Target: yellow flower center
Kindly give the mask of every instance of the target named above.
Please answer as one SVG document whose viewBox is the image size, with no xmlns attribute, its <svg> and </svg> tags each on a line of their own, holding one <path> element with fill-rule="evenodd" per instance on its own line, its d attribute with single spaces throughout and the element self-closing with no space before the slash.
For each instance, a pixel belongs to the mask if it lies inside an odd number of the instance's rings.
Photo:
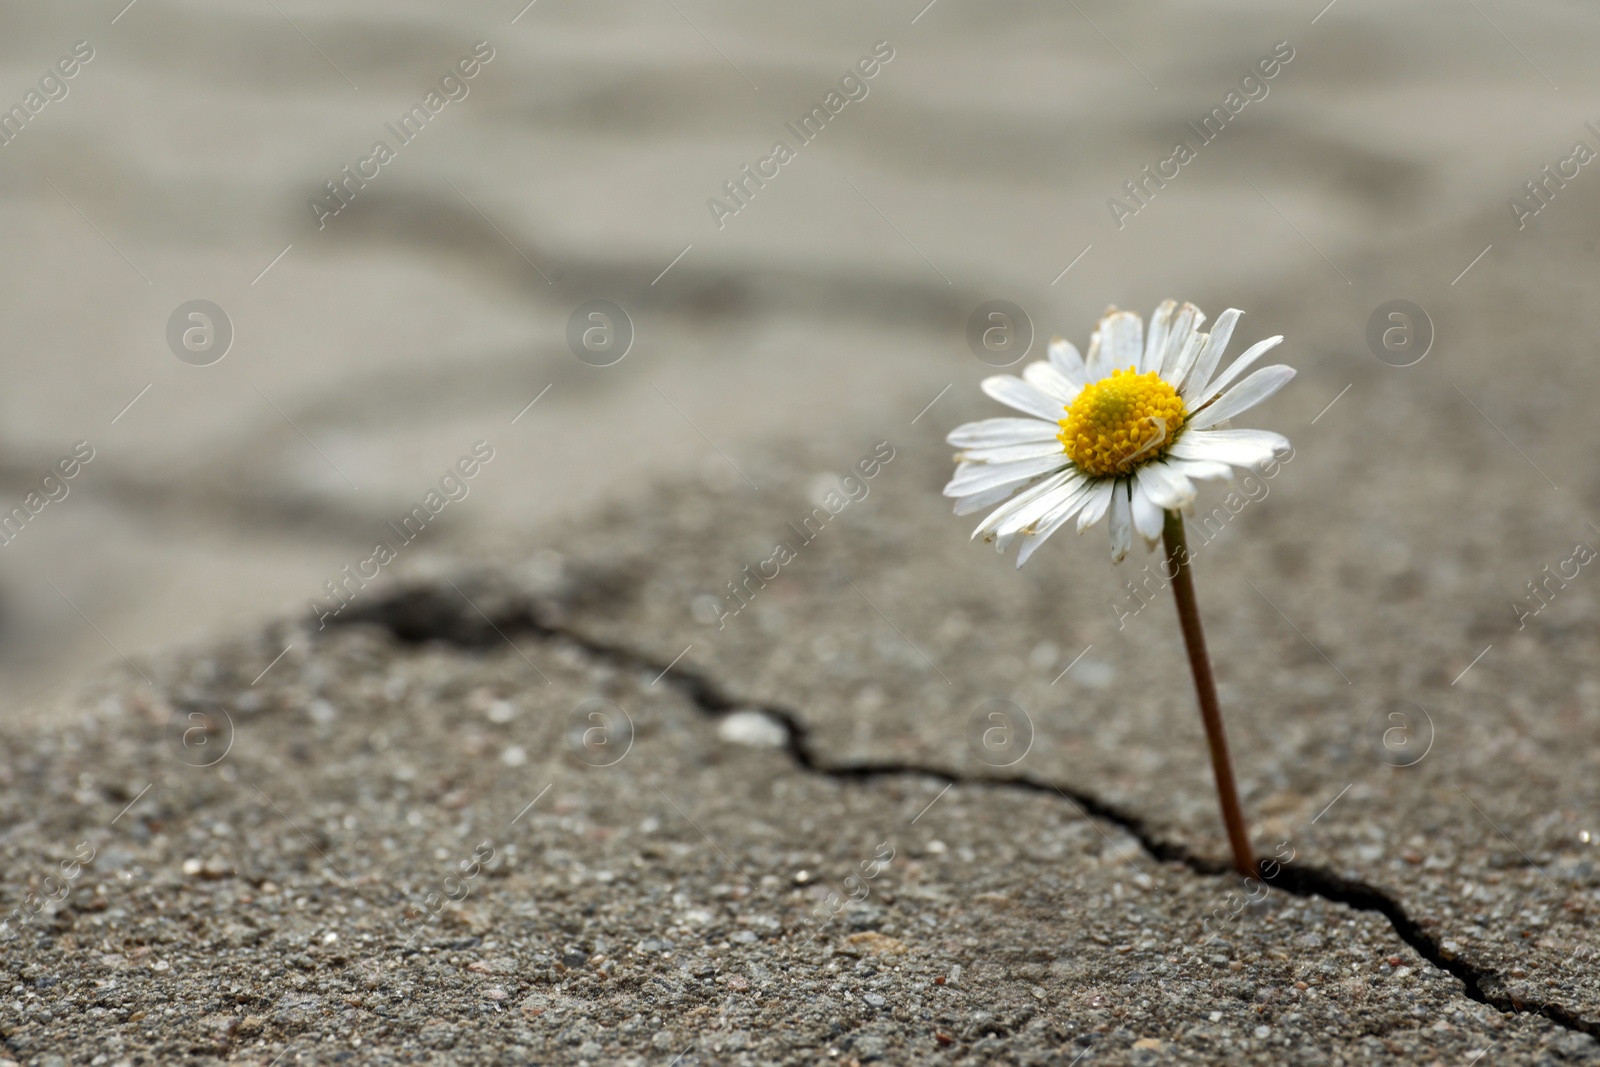
<svg viewBox="0 0 1600 1067">
<path fill-rule="evenodd" d="M 1131 367 L 1085 387 L 1068 408 L 1057 435 L 1072 463 L 1091 476 L 1124 475 L 1140 464 L 1160 457 L 1183 426 L 1188 411 L 1174 388 L 1153 371 L 1138 375 Z"/>
</svg>

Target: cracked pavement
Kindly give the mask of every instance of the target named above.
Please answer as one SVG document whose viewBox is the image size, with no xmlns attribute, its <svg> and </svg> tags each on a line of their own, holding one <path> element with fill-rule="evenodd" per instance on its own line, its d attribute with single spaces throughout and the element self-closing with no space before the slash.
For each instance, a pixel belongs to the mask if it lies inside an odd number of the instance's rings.
<svg viewBox="0 0 1600 1067">
<path fill-rule="evenodd" d="M 2 1032 L 14 1060 L 42 1064 L 56 1048 L 122 1061 L 333 1062 L 849 1063 L 1129 1063 L 1600 1062 L 1586 965 L 1569 954 L 1589 888 L 1578 865 L 1545 855 L 1536 828 L 1505 820 L 1544 861 L 1537 870 L 1508 860 L 1517 850 L 1457 818 L 1450 781 L 1492 797 L 1493 766 L 1520 751 L 1436 743 L 1413 767 L 1385 766 L 1363 740 L 1364 719 L 1342 703 L 1293 733 L 1260 730 L 1247 695 L 1325 684 L 1326 663 L 1283 644 L 1230 669 L 1225 651 L 1264 626 L 1264 615 L 1214 622 L 1246 798 L 1264 852 L 1288 860 L 1275 889 L 1246 888 L 1225 871 L 1170 618 L 1140 615 L 1137 641 L 1083 630 L 1099 591 L 1049 581 L 1072 561 L 1048 568 L 1016 619 L 976 591 L 995 582 L 997 560 L 951 536 L 928 485 L 939 465 L 903 455 L 726 628 L 697 621 L 694 600 L 818 485 L 819 460 L 768 460 L 770 508 L 728 486 L 674 485 L 554 533 L 533 555 L 420 566 L 321 633 L 299 621 L 157 658 L 94 683 L 8 736 L 4 863 L 36 891 L 80 841 L 96 850 L 62 902 L 22 927 Z M 1034 742 L 1011 767 L 970 736 L 970 718 L 994 692 L 1028 710 Z M 1038 650 L 1044 632 L 1098 639 L 1063 677 L 1073 645 Z M 911 583 L 910 550 L 943 569 L 940 584 Z M 1404 931 L 1361 895 L 1382 894 L 1415 926 Z M 1217 550 L 1201 589 L 1225 581 L 1228 553 Z M 1254 536 L 1284 536 L 1267 500 Z M 1299 754 L 1321 722 L 1320 759 Z M 1310 787 L 1343 775 L 1349 790 Z"/>
</svg>

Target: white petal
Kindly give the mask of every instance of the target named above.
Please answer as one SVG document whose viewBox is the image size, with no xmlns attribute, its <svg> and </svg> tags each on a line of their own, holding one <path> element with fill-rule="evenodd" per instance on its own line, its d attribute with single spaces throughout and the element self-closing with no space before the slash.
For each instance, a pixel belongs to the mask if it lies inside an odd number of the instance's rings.
<svg viewBox="0 0 1600 1067">
<path fill-rule="evenodd" d="M 1035 496 L 1021 507 L 1014 509 L 999 523 L 992 528 L 999 534 L 1006 537 L 1023 531 L 1054 512 L 1057 508 L 1082 495 L 1085 480 L 1074 470 L 1064 473 L 1070 476 L 1051 492 Z"/>
<path fill-rule="evenodd" d="M 964 424 L 951 431 L 946 440 L 950 445 L 969 448 L 1002 446 L 1053 439 L 1060 430 L 1059 422 L 1049 422 L 1032 419 L 998 417 Z"/>
<path fill-rule="evenodd" d="M 1230 479 L 1233 475 L 1233 468 L 1227 463 L 1211 460 L 1176 459 L 1169 453 L 1165 461 L 1189 479 L 1211 480 Z"/>
<path fill-rule="evenodd" d="M 1056 420 L 1064 416 L 1064 406 L 1034 386 L 1012 375 L 997 375 L 985 379 L 981 384 L 982 391 L 989 396 L 1013 408 L 1042 419 Z"/>
<path fill-rule="evenodd" d="M 1164 509 L 1181 509 L 1193 501 L 1196 495 L 1195 487 L 1181 472 L 1162 462 L 1151 462 L 1138 467 L 1135 472 L 1137 487 L 1157 506 Z"/>
<path fill-rule="evenodd" d="M 1115 482 L 1110 504 L 1108 524 L 1112 548 L 1112 561 L 1119 564 L 1126 556 L 1131 546 L 1132 532 L 1129 491 L 1131 487 L 1128 481 L 1119 479 Z"/>
<path fill-rule="evenodd" d="M 959 516 L 971 514 L 1004 500 L 1016 490 L 1014 486 L 1006 485 L 980 493 L 973 494 L 957 499 L 953 513 Z"/>
<path fill-rule="evenodd" d="M 1268 398 L 1295 376 L 1295 369 L 1285 365 L 1277 365 L 1259 369 L 1228 390 L 1191 418 L 1188 423 L 1189 429 L 1200 430 L 1225 421 L 1255 406 Z"/>
<path fill-rule="evenodd" d="M 964 450 L 956 456 L 959 463 L 980 463 L 995 464 L 1037 458 L 1049 455 L 1064 455 L 1064 450 L 1059 440 L 1050 440 Z"/>
<path fill-rule="evenodd" d="M 1187 398 L 1196 395 L 1205 388 L 1230 340 L 1236 324 L 1243 313 L 1237 309 L 1228 309 L 1218 319 L 1209 333 L 1206 346 L 1189 376 L 1183 395 Z M 1196 402 L 1190 406 L 1199 406 Z"/>
<path fill-rule="evenodd" d="M 1047 501 L 1048 507 L 1037 508 L 1029 522 L 1021 524 L 1007 522 L 1007 528 L 996 537 L 997 549 L 1003 552 L 1007 549 L 1014 538 L 1020 537 L 1025 542 L 1030 542 L 1037 538 L 1039 531 L 1058 516 L 1075 514 L 1081 507 L 1089 484 L 1080 478 L 1070 489 L 1063 490 Z M 1061 524 L 1057 521 L 1050 529 L 1052 530 Z M 1022 556 L 1031 555 L 1031 550 Z"/>
<path fill-rule="evenodd" d="M 1070 463 L 1064 454 L 1001 464 L 965 463 L 959 465 L 951 481 L 944 487 L 943 494 L 952 497 L 959 497 L 990 490 L 1005 485 L 1019 485 L 1037 476 L 1059 470 Z"/>
<path fill-rule="evenodd" d="M 1050 363 L 1070 381 L 1080 388 L 1089 382 L 1086 364 L 1076 348 L 1070 342 L 1056 337 L 1050 344 L 1048 352 Z"/>
<path fill-rule="evenodd" d="M 1186 302 L 1173 318 L 1161 364 L 1163 375 L 1168 381 L 1176 385 L 1179 381 L 1167 374 L 1166 368 L 1175 365 L 1179 358 L 1205 321 L 1206 317 L 1195 305 Z"/>
<path fill-rule="evenodd" d="M 1178 459 L 1197 461 L 1215 461 L 1236 466 L 1255 466 L 1271 458 L 1274 454 L 1289 450 L 1289 440 L 1281 434 L 1259 429 L 1191 430 L 1182 434 L 1169 450 L 1168 456 Z"/>
<path fill-rule="evenodd" d="M 1074 467 L 1059 472 L 1022 491 L 986 517 L 974 531 L 973 537 L 988 536 L 1019 510 L 1040 499 L 1049 498 L 1058 493 L 1071 479 L 1080 477 Z"/>
<path fill-rule="evenodd" d="M 1162 302 L 1152 315 L 1144 353 L 1139 369 L 1141 373 L 1153 370 L 1160 371 L 1165 356 L 1172 316 L 1177 307 L 1176 301 L 1169 299 Z"/>
<path fill-rule="evenodd" d="M 1210 334 L 1201 334 L 1202 345 L 1192 364 L 1178 387 L 1180 395 L 1191 410 L 1199 406 L 1193 399 L 1213 374 L 1221 349 L 1212 343 Z"/>
<path fill-rule="evenodd" d="M 1204 349 L 1209 335 L 1193 331 L 1179 353 L 1171 359 L 1168 365 L 1163 369 L 1162 376 L 1165 381 L 1179 391 L 1181 397 L 1185 378 L 1189 375 L 1196 360 Z"/>
<path fill-rule="evenodd" d="M 1224 390 L 1265 353 L 1275 347 L 1284 339 L 1280 335 L 1266 339 L 1250 347 L 1221 374 L 1208 383 L 1192 389 L 1189 394 L 1193 399 L 1189 406 L 1198 410 Z"/>
<path fill-rule="evenodd" d="M 1089 381 L 1098 381 L 1108 375 L 1103 342 L 1104 338 L 1101 330 L 1098 326 L 1092 333 L 1086 358 L 1086 369 Z"/>
<path fill-rule="evenodd" d="M 1024 537 L 1024 542 L 1019 550 L 1016 566 L 1020 568 L 1040 545 L 1081 510 L 1093 490 L 1093 486 L 1086 482 L 1080 487 L 1080 491 L 1070 500 L 1062 502 L 1038 523 L 1033 533 Z"/>
<path fill-rule="evenodd" d="M 1103 479 L 1093 483 L 1086 497 L 1082 511 L 1078 515 L 1077 531 L 1081 533 L 1104 517 L 1111 503 L 1113 491 L 1117 483 L 1114 479 Z"/>
<path fill-rule="evenodd" d="M 1150 543 L 1160 538 L 1164 521 L 1164 509 L 1152 500 L 1139 483 L 1135 482 L 1131 487 L 1131 511 L 1134 528 Z"/>
<path fill-rule="evenodd" d="M 1142 357 L 1143 323 L 1136 313 L 1125 311 L 1112 311 L 1102 322 L 1102 330 L 1106 335 L 1104 343 L 1108 350 L 1106 354 L 1110 370 L 1138 368 Z"/>
<path fill-rule="evenodd" d="M 1081 390 L 1080 386 L 1074 384 L 1060 371 L 1048 362 L 1040 361 L 1031 364 L 1024 369 L 1023 376 L 1025 380 L 1049 396 L 1061 403 L 1063 409 L 1072 403 Z"/>
</svg>

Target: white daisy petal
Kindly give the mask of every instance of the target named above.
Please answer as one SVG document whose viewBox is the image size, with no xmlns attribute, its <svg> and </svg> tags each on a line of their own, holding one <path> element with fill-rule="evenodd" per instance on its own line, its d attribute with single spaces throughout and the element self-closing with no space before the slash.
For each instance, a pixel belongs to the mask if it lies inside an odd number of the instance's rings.
<svg viewBox="0 0 1600 1067">
<path fill-rule="evenodd" d="M 990 397 L 1013 408 L 1045 420 L 1056 420 L 1065 416 L 1064 405 L 1032 385 L 1015 376 L 1007 375 L 998 375 L 985 379 L 981 384 L 982 390 Z"/>
<path fill-rule="evenodd" d="M 1169 299 L 1162 302 L 1152 315 L 1143 357 L 1139 369 L 1141 373 L 1151 371 L 1160 371 L 1165 357 L 1172 316 L 1177 307 L 1176 301 Z"/>
<path fill-rule="evenodd" d="M 1186 302 L 1173 317 L 1161 363 L 1163 376 L 1175 386 L 1180 383 L 1166 371 L 1167 367 L 1175 365 L 1196 333 L 1205 322 L 1206 316 L 1194 305 Z"/>
<path fill-rule="evenodd" d="M 1112 548 L 1112 561 L 1119 564 L 1126 556 L 1131 546 L 1132 536 L 1132 527 L 1130 507 L 1130 483 L 1122 478 L 1113 483 L 1113 489 L 1109 511 L 1108 524 Z"/>
<path fill-rule="evenodd" d="M 1136 487 L 1161 509 L 1180 509 L 1192 502 L 1196 495 L 1195 487 L 1182 472 L 1163 462 L 1159 461 L 1144 464 L 1135 470 Z"/>
<path fill-rule="evenodd" d="M 1230 479 L 1233 475 L 1233 469 L 1228 463 L 1212 460 L 1189 460 L 1175 459 L 1169 454 L 1165 461 L 1189 479 L 1208 480 Z"/>
<path fill-rule="evenodd" d="M 1074 498 L 1059 505 L 1038 523 L 1033 533 L 1024 537 L 1024 541 L 1019 550 L 1016 566 L 1020 568 L 1039 546 L 1083 508 L 1092 491 L 1092 487 L 1086 482 Z"/>
<path fill-rule="evenodd" d="M 1089 349 L 1086 358 L 1086 365 L 1090 382 L 1096 382 L 1110 375 L 1111 368 L 1110 336 L 1104 329 L 1106 319 L 1102 318 L 1091 335 Z"/>
<path fill-rule="evenodd" d="M 1285 365 L 1276 365 L 1259 369 L 1226 391 L 1208 406 L 1193 415 L 1187 424 L 1190 429 L 1201 430 L 1225 421 L 1255 406 L 1268 398 L 1295 376 L 1295 369 Z"/>
<path fill-rule="evenodd" d="M 952 446 L 968 448 L 994 447 L 1054 439 L 1060 431 L 1059 422 L 1048 422 L 1035 419 L 1011 418 L 993 418 L 965 424 L 950 432 L 945 441 Z"/>
<path fill-rule="evenodd" d="M 1163 378 L 1183 395 L 1184 381 L 1208 341 L 1208 335 L 1198 332 L 1191 332 L 1181 351 L 1171 359 L 1167 367 L 1163 371 Z"/>
<path fill-rule="evenodd" d="M 1214 461 L 1241 467 L 1254 466 L 1289 448 L 1289 440 L 1282 435 L 1274 432 L 1256 429 L 1230 429 L 1226 430 L 1192 430 L 1183 434 L 1169 449 L 1168 455 L 1177 459 L 1196 461 Z"/>
<path fill-rule="evenodd" d="M 1265 353 L 1275 347 L 1284 339 L 1280 335 L 1266 339 L 1252 346 L 1243 353 L 1222 373 L 1209 382 L 1192 390 L 1190 394 L 1193 398 L 1192 406 L 1198 409 L 1222 392 Z"/>
<path fill-rule="evenodd" d="M 1204 343 L 1179 388 L 1180 393 L 1191 410 L 1199 406 L 1195 398 L 1214 374 L 1216 366 L 1221 354 L 1221 347 L 1215 344 L 1211 335 L 1201 335 Z"/>
<path fill-rule="evenodd" d="M 1236 323 L 1243 313 L 1237 309 L 1228 309 L 1217 319 L 1209 333 L 1205 349 L 1197 361 L 1185 385 L 1184 394 L 1186 398 L 1195 395 L 1205 389 L 1231 339 Z"/>
<path fill-rule="evenodd" d="M 1136 313 L 1125 311 L 1112 311 L 1102 321 L 1102 330 L 1106 336 L 1103 344 L 1107 348 L 1106 357 L 1110 360 L 1109 369 L 1116 370 L 1138 367 L 1142 358 L 1143 338 L 1143 327 L 1141 319 Z"/>
<path fill-rule="evenodd" d="M 985 463 L 990 464 L 1012 462 L 1052 455 L 1064 456 L 1063 448 L 1059 440 L 1052 440 L 965 450 L 956 456 L 959 463 Z"/>
<path fill-rule="evenodd" d="M 1131 486 L 1131 514 L 1134 527 L 1147 542 L 1152 542 L 1160 538 L 1164 521 L 1164 509 L 1152 499 L 1137 480 Z"/>
<path fill-rule="evenodd" d="M 996 547 L 1002 553 L 1009 547 L 1014 538 L 1020 537 L 1025 541 L 1033 539 L 1041 527 L 1063 511 L 1074 515 L 1082 505 L 1088 484 L 1081 479 L 1056 492 L 1046 501 L 1041 502 L 1044 506 L 1035 506 L 1029 509 L 1032 513 L 1029 521 L 1025 523 L 1008 521 L 1005 528 L 996 535 Z"/>
<path fill-rule="evenodd" d="M 954 515 L 961 516 L 971 514 L 1005 500 L 1016 490 L 1014 486 L 1006 485 L 980 493 L 973 494 L 957 499 L 954 508 Z"/>
<path fill-rule="evenodd" d="M 1061 414 L 1065 415 L 1065 407 L 1071 404 L 1081 391 L 1081 386 L 1076 385 L 1064 374 L 1048 362 L 1033 362 L 1024 369 L 1023 376 L 1027 382 L 1062 404 Z"/>
<path fill-rule="evenodd" d="M 1083 358 L 1071 343 L 1061 338 L 1054 338 L 1050 344 L 1048 352 L 1050 363 L 1070 381 L 1079 388 L 1088 383 L 1089 379 L 1086 365 Z"/>
<path fill-rule="evenodd" d="M 997 534 L 1008 537 L 1024 530 L 1050 515 L 1059 507 L 1073 498 L 1081 495 L 1086 481 L 1074 470 L 1062 473 L 1070 475 L 1048 493 L 1035 495 L 1022 506 L 1011 510 L 1003 519 L 992 527 Z"/>
<path fill-rule="evenodd" d="M 1003 522 L 1033 501 L 1048 497 L 1060 491 L 1070 480 L 1079 476 L 1074 468 L 1069 468 L 1050 476 L 1020 492 L 987 516 L 974 531 L 973 538 L 989 535 L 999 528 Z"/>
<path fill-rule="evenodd" d="M 1118 483 L 1112 479 L 1102 479 L 1091 484 L 1090 490 L 1086 497 L 1082 511 L 1078 515 L 1077 531 L 1081 533 L 1104 517 L 1111 503 L 1114 488 Z"/>
<path fill-rule="evenodd" d="M 952 480 L 944 487 L 943 494 L 952 497 L 959 497 L 990 490 L 1005 485 L 1019 485 L 1039 475 L 1052 473 L 1069 464 L 1064 454 L 1000 464 L 966 463 L 959 465 Z"/>
</svg>

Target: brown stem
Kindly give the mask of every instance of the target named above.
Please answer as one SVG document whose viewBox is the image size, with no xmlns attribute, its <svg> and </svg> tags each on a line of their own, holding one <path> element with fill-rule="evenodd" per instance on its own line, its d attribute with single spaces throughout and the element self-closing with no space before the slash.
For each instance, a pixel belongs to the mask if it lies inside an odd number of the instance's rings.
<svg viewBox="0 0 1600 1067">
<path fill-rule="evenodd" d="M 1257 877 L 1256 866 L 1239 800 L 1213 674 L 1207 651 L 1195 593 L 1182 516 L 1176 510 L 1165 512 L 1164 541 L 1178 615 L 1191 665 L 1202 718 L 1205 727 L 1223 820 L 1231 845 L 1235 869 L 1244 877 Z"/>
</svg>

